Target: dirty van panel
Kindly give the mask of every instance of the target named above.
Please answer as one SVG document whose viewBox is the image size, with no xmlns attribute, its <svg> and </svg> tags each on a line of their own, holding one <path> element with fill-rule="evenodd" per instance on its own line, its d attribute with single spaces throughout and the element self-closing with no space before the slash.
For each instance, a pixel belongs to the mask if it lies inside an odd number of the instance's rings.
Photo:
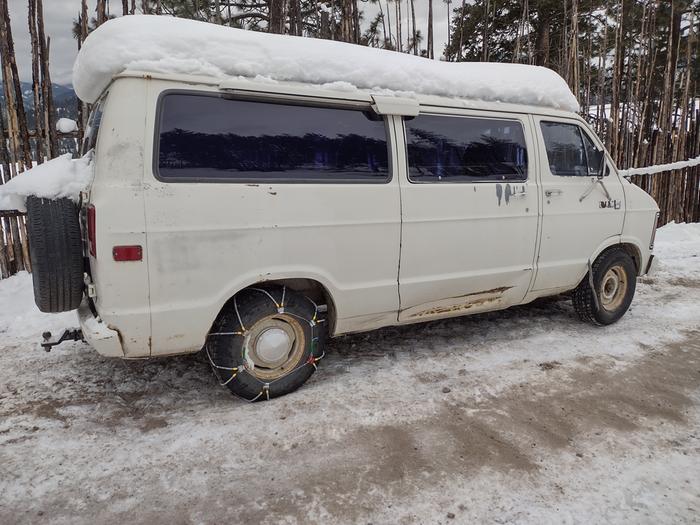
<svg viewBox="0 0 700 525">
<path fill-rule="evenodd" d="M 284 103 L 279 100 L 240 100 L 205 91 L 165 91 L 160 94 L 152 153 L 153 169 L 147 176 L 146 207 L 153 330 L 153 353 L 186 351 L 200 347 L 221 307 L 235 292 L 251 284 L 275 279 L 300 278 L 316 280 L 332 293 L 338 319 L 371 316 L 395 321 L 398 307 L 397 272 L 399 256 L 400 216 L 398 182 L 393 173 L 386 120 L 361 109 Z"/>
<path fill-rule="evenodd" d="M 607 239 L 617 243 L 622 232 L 625 213 L 625 197 L 620 178 L 615 170 L 601 165 L 602 155 L 602 144 L 583 127 L 582 123 L 577 120 L 545 117 L 535 117 L 539 140 L 540 156 L 544 161 L 541 169 L 543 212 L 541 240 L 537 275 L 533 290 L 564 290 L 574 288 L 587 272 L 588 260 Z"/>
<path fill-rule="evenodd" d="M 145 138 L 146 82 L 139 79 L 124 78 L 116 80 L 111 86 L 108 94 L 101 104 L 101 119 L 97 140 L 92 142 L 97 150 L 94 181 L 90 189 L 89 206 L 93 208 L 95 233 L 94 255 L 90 255 L 90 269 L 96 290 L 95 307 L 102 320 L 126 336 L 121 341 L 126 357 L 144 357 L 150 354 L 149 340 L 150 334 L 149 290 L 145 228 L 143 185 L 143 146 Z M 142 246 L 142 261 L 118 262 L 114 260 L 113 251 L 114 246 Z"/>
<path fill-rule="evenodd" d="M 538 220 L 538 198 L 534 150 L 527 119 L 521 116 L 497 113 L 473 113 L 460 115 L 424 114 L 405 122 L 407 150 L 407 181 L 401 187 L 403 217 L 402 252 L 400 274 L 401 322 L 413 322 L 451 315 L 461 315 L 502 308 L 519 303 L 526 294 L 533 276 Z"/>
</svg>

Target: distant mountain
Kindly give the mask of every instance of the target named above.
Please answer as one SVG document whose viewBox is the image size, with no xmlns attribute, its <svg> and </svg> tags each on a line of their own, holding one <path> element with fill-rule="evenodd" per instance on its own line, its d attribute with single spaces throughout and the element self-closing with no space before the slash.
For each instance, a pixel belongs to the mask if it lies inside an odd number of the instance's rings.
<svg viewBox="0 0 700 525">
<path fill-rule="evenodd" d="M 53 95 L 56 112 L 56 118 L 68 118 L 77 119 L 77 98 L 72 87 L 56 84 L 52 84 Z M 21 86 L 24 106 L 27 114 L 28 124 L 30 129 L 34 127 L 33 94 L 31 82 L 21 82 Z M 0 85 L 0 104 L 5 104 L 5 94 L 2 85 Z"/>
</svg>

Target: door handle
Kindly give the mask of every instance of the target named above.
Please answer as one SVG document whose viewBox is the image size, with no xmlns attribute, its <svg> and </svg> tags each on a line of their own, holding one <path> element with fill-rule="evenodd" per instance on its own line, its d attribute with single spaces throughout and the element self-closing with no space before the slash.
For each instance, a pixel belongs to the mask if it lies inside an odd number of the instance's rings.
<svg viewBox="0 0 700 525">
<path fill-rule="evenodd" d="M 560 195 L 564 192 L 560 189 L 553 189 L 551 190 L 547 190 L 545 191 L 545 195 L 546 197 L 550 197 Z"/>
</svg>

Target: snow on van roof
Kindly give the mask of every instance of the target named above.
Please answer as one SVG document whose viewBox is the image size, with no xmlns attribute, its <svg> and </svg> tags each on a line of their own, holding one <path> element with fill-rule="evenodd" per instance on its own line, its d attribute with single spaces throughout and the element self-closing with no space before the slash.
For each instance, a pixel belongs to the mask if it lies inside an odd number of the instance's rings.
<svg viewBox="0 0 700 525">
<path fill-rule="evenodd" d="M 406 92 L 540 106 L 576 112 L 579 108 L 578 102 L 562 77 L 547 68 L 518 64 L 443 62 L 407 54 L 334 41 L 249 31 L 190 20 L 162 16 L 130 15 L 108 21 L 91 33 L 80 50 L 73 69 L 74 90 L 83 101 L 93 103 L 117 74 L 127 71 L 210 76 L 222 80 L 228 77 L 266 77 L 279 81 L 295 81 L 314 84 L 340 83 L 349 84 L 358 89 Z"/>
</svg>

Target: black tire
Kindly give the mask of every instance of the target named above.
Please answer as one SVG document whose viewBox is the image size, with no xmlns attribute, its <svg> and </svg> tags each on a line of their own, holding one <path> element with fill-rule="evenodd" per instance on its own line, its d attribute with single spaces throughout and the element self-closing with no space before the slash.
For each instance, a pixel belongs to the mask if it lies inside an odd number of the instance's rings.
<svg viewBox="0 0 700 525">
<path fill-rule="evenodd" d="M 254 287 L 243 290 L 225 306 L 212 328 L 204 348 L 216 376 L 232 393 L 249 401 L 268 400 L 295 391 L 310 378 L 317 368 L 317 363 L 323 356 L 325 322 L 319 318 L 318 308 L 313 301 L 301 294 L 285 287 Z M 294 341 L 287 355 L 292 357 L 282 365 L 273 369 L 254 365 L 261 360 L 255 353 L 255 334 L 259 338 L 272 323 L 286 323 L 294 333 Z"/>
<path fill-rule="evenodd" d="M 612 248 L 600 255 L 592 265 L 594 292 L 591 288 L 588 273 L 574 291 L 572 298 L 574 308 L 581 320 L 598 326 L 609 325 L 619 320 L 627 311 L 632 301 L 636 287 L 637 268 L 632 258 L 623 248 Z M 619 293 L 614 293 L 614 298 L 610 299 L 611 292 L 607 294 L 605 286 L 612 279 L 618 281 Z M 612 275 L 608 272 L 616 274 L 612 277 L 606 277 Z"/>
<path fill-rule="evenodd" d="M 55 313 L 73 310 L 79 307 L 82 299 L 84 286 L 84 268 L 81 233 L 78 210 L 74 202 L 65 198 L 53 200 L 29 196 L 27 200 L 27 230 L 32 268 L 34 296 L 36 304 L 42 312 Z"/>
</svg>

